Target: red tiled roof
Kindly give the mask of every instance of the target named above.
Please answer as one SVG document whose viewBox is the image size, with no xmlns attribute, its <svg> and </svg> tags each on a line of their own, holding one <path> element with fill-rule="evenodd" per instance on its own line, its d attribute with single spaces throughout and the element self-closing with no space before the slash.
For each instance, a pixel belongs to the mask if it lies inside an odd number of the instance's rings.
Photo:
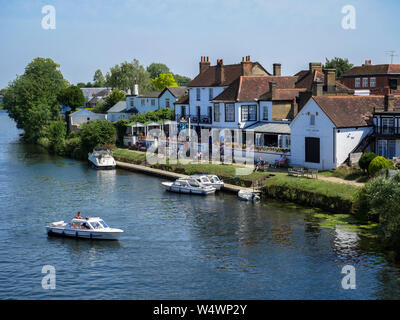
<svg viewBox="0 0 400 320">
<path fill-rule="evenodd" d="M 217 79 L 217 74 L 216 70 L 218 66 L 211 66 L 201 73 L 194 78 L 187 86 L 190 87 L 204 87 L 223 86 L 227 86 L 229 85 L 242 75 L 242 64 L 238 63 L 240 64 L 223 65 L 224 75 L 224 81 L 220 84 Z M 265 70 L 260 63 L 256 62 L 250 62 L 252 65 L 252 69 L 257 65 L 265 74 L 261 76 L 269 75 L 268 71 Z"/>
<path fill-rule="evenodd" d="M 174 104 L 189 104 L 189 96 L 190 95 L 186 94 L 185 95 L 181 97 L 181 98 L 174 102 Z"/>
<path fill-rule="evenodd" d="M 342 77 L 354 76 L 361 75 L 365 75 L 392 74 L 400 74 L 400 64 L 383 64 L 379 65 L 366 65 L 358 66 L 354 67 L 342 75 Z"/>
<path fill-rule="evenodd" d="M 380 109 L 384 108 L 384 96 L 352 96 L 312 96 L 313 99 L 335 125 L 336 127 L 341 128 L 359 127 L 372 126 L 372 117 L 374 108 Z M 395 105 L 400 105 L 400 96 L 395 96 Z"/>
<path fill-rule="evenodd" d="M 276 82 L 277 85 L 276 88 L 289 89 L 295 89 L 294 87 L 297 77 L 291 76 L 241 76 L 235 81 L 226 89 L 219 95 L 212 100 L 215 101 L 239 101 L 237 102 L 253 101 L 257 99 L 269 92 L 271 82 Z"/>
<path fill-rule="evenodd" d="M 314 72 L 308 71 L 306 72 L 305 70 L 299 72 L 299 79 L 296 83 L 295 87 L 298 88 L 305 88 L 309 91 L 313 90 L 312 89 L 312 83 L 315 81 L 319 81 L 324 82 L 325 77 L 324 73 L 321 72 L 317 70 L 314 70 Z M 343 93 L 352 93 L 352 90 L 340 82 L 336 80 L 336 92 Z"/>
<path fill-rule="evenodd" d="M 287 101 L 292 100 L 298 97 L 300 92 L 304 92 L 308 89 L 304 88 L 290 89 L 281 89 L 277 88 L 274 95 L 272 98 L 272 93 L 270 92 L 267 93 L 262 95 L 259 100 L 276 101 Z"/>
</svg>

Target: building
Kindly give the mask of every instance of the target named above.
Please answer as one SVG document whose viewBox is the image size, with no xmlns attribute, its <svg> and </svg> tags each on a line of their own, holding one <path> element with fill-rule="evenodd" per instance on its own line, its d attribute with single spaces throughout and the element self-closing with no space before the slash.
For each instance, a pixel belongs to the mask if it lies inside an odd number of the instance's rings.
<svg viewBox="0 0 400 320">
<path fill-rule="evenodd" d="M 384 98 L 384 102 L 375 107 L 373 116 L 374 132 L 374 146 L 376 154 L 391 159 L 400 157 L 400 96 L 395 96 L 392 94 L 387 94 Z"/>
<path fill-rule="evenodd" d="M 98 103 L 105 100 L 104 99 L 113 91 L 109 88 L 81 88 L 85 98 L 85 107 L 93 107 Z"/>
<path fill-rule="evenodd" d="M 388 64 L 372 65 L 371 60 L 366 60 L 363 65 L 354 67 L 342 75 L 342 82 L 348 87 L 354 89 L 366 89 L 370 90 L 371 94 L 385 94 L 387 88 L 393 90 L 397 90 L 400 94 L 400 64 Z"/>
<path fill-rule="evenodd" d="M 127 107 L 127 103 L 124 99 L 124 101 L 120 101 L 117 103 L 107 111 L 107 120 L 113 122 L 121 120 L 125 120 L 129 119 L 134 115 L 138 113 L 135 107 L 131 108 L 132 107 Z"/>
<path fill-rule="evenodd" d="M 185 86 L 179 86 L 177 87 L 166 87 L 160 94 L 158 98 L 159 109 L 160 108 L 168 108 L 172 109 L 174 106 L 174 102 L 176 101 L 185 95 L 187 91 L 187 87 Z"/>
<path fill-rule="evenodd" d="M 70 114 L 69 121 L 69 125 L 70 131 L 75 131 L 79 129 L 80 125 L 89 121 L 103 120 L 107 120 L 107 116 L 106 114 L 102 114 L 94 113 L 88 110 L 83 109 L 81 110 L 80 110 Z"/>
</svg>

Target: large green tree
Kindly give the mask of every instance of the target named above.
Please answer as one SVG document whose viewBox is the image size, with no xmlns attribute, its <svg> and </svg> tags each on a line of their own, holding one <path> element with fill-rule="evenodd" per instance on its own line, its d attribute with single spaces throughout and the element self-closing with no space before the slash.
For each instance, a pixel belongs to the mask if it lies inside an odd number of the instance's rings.
<svg viewBox="0 0 400 320">
<path fill-rule="evenodd" d="M 83 93 L 81 89 L 77 86 L 72 85 L 62 90 L 58 93 L 57 98 L 58 102 L 63 105 L 66 106 L 70 107 L 72 112 L 74 112 L 75 111 L 77 107 L 84 106 L 85 102 L 85 98 Z"/>
<path fill-rule="evenodd" d="M 93 86 L 96 87 L 104 87 L 105 83 L 105 79 L 101 70 L 99 68 L 97 71 L 96 69 L 93 79 Z"/>
<path fill-rule="evenodd" d="M 335 57 L 330 60 L 326 58 L 326 62 L 324 66 L 324 69 L 333 68 L 331 69 L 336 69 L 336 76 L 339 77 L 346 72 L 351 69 L 354 65 L 350 63 L 348 59 L 347 58 L 343 58 Z"/>
<path fill-rule="evenodd" d="M 116 130 L 114 126 L 111 122 L 104 120 L 99 120 L 95 121 L 90 121 L 81 125 L 80 135 L 83 153 L 86 153 L 92 151 L 94 147 L 99 145 L 110 144 L 114 145 L 116 141 Z"/>
<path fill-rule="evenodd" d="M 175 80 L 172 73 L 164 73 L 166 74 L 161 73 L 158 78 L 152 79 L 152 80 L 155 90 L 160 90 L 160 91 L 166 88 L 167 87 L 177 87 L 178 85 Z"/>
<path fill-rule="evenodd" d="M 160 74 L 165 73 L 170 73 L 170 71 L 168 67 L 165 64 L 161 63 L 153 63 L 149 65 L 146 70 L 149 72 L 151 79 L 155 79 L 155 78 L 159 77 Z"/>
<path fill-rule="evenodd" d="M 4 99 L 4 106 L 9 112 L 10 117 L 16 121 L 18 127 L 24 129 L 24 138 L 30 142 L 36 142 L 38 138 L 45 136 L 45 127 L 50 121 L 59 119 L 59 104 L 57 100 L 58 93 L 68 85 L 59 69 L 59 65 L 49 58 L 36 58 L 28 64 L 23 75 L 19 76 L 13 81 L 8 86 L 5 90 Z"/>
<path fill-rule="evenodd" d="M 114 89 L 111 93 L 111 94 L 106 97 L 103 108 L 104 108 L 104 112 L 106 112 L 117 103 L 120 101 L 124 101 L 126 99 L 125 97 L 125 93 L 122 91 L 118 89 Z"/>
<path fill-rule="evenodd" d="M 179 75 L 178 74 L 174 74 L 174 78 L 180 87 L 181 86 L 187 86 L 187 85 L 192 79 L 188 77 Z"/>
</svg>

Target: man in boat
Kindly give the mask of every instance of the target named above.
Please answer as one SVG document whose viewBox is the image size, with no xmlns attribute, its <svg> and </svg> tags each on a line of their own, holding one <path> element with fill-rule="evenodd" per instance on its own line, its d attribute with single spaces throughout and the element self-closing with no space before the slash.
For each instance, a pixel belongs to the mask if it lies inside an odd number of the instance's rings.
<svg viewBox="0 0 400 320">
<path fill-rule="evenodd" d="M 83 219 L 83 217 L 81 215 L 80 211 L 78 211 L 77 215 L 73 218 L 78 219 Z"/>
</svg>

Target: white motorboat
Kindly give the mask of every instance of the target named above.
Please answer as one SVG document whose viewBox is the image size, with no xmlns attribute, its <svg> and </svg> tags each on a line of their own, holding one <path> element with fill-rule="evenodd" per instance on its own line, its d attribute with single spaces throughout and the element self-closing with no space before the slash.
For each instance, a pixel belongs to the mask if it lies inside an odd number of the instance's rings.
<svg viewBox="0 0 400 320">
<path fill-rule="evenodd" d="M 194 194 L 203 195 L 207 195 L 215 193 L 216 190 L 217 189 L 211 186 L 207 186 L 200 183 L 194 179 L 188 179 L 177 179 L 176 181 L 172 182 L 162 182 L 163 187 L 168 191 L 179 193 Z"/>
<path fill-rule="evenodd" d="M 61 236 L 78 238 L 93 239 L 116 240 L 123 234 L 123 230 L 114 228 L 110 228 L 104 221 L 104 220 L 98 217 L 87 217 L 78 219 L 76 218 L 72 219 L 70 223 L 67 223 L 63 221 L 54 222 L 45 227 L 49 236 Z"/>
<path fill-rule="evenodd" d="M 116 167 L 116 163 L 114 158 L 113 158 L 111 150 L 105 147 L 99 146 L 94 148 L 93 152 L 88 154 L 88 160 L 89 162 L 92 166 L 93 167 L 97 169 L 113 169 Z"/>
<path fill-rule="evenodd" d="M 219 190 L 224 186 L 224 182 L 217 177 L 219 176 L 207 174 L 196 174 L 189 177 L 194 179 L 200 183 L 207 186 L 211 186 Z"/>
<path fill-rule="evenodd" d="M 245 190 L 241 190 L 238 192 L 238 196 L 240 200 L 247 201 L 259 201 L 260 199 L 260 198 L 256 193 Z"/>
</svg>

